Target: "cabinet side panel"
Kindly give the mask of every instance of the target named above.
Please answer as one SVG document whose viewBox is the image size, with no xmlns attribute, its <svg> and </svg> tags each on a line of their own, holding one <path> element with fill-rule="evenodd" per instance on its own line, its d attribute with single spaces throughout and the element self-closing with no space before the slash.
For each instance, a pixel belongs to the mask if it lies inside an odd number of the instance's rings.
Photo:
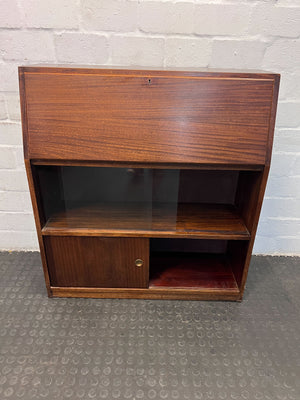
<svg viewBox="0 0 300 400">
<path fill-rule="evenodd" d="M 35 171 L 31 166 L 29 161 L 25 159 L 25 165 L 29 187 L 32 204 L 35 221 L 40 250 L 45 280 L 48 296 L 51 297 L 52 295 L 50 287 L 50 283 L 47 262 L 44 245 L 42 234 L 41 232 L 43 219 L 43 215 L 40 202 L 38 185 L 35 173 Z"/>
<path fill-rule="evenodd" d="M 229 163 L 252 164 L 264 164 L 266 156 L 273 88 L 273 79 L 264 79 L 185 77 L 133 76 L 83 74 L 67 73 L 46 74 L 25 72 L 29 143 L 28 151 L 31 159 L 56 159 L 137 162 L 199 163 L 224 164 Z"/>
<path fill-rule="evenodd" d="M 238 210 L 244 221 L 249 232 L 252 233 L 253 226 L 258 222 L 255 220 L 256 216 L 257 203 L 259 195 L 261 188 L 263 176 L 263 172 L 244 171 L 240 171 L 239 178 L 236 195 L 236 200 L 235 202 Z"/>
<path fill-rule="evenodd" d="M 19 77 L 19 88 L 20 98 L 21 116 L 22 124 L 23 142 L 23 146 L 24 158 L 28 160 L 28 139 L 27 118 L 27 108 L 26 101 L 25 80 L 25 76 L 24 69 L 23 67 L 19 67 L 18 71 Z"/>
<path fill-rule="evenodd" d="M 273 141 L 275 125 L 277 108 L 278 98 L 280 79 L 280 74 L 279 76 L 278 74 L 274 76 L 274 82 L 273 89 L 272 104 L 270 116 L 269 130 L 268 139 L 268 145 L 265 164 L 270 167 L 271 160 Z"/>
<path fill-rule="evenodd" d="M 246 280 L 247 279 L 248 271 L 251 259 L 252 251 L 255 239 L 258 224 L 265 191 L 266 186 L 269 172 L 269 168 L 270 167 L 266 166 L 257 184 L 259 184 L 259 187 L 255 189 L 256 195 L 256 199 L 252 198 L 249 205 L 249 212 L 248 217 L 251 224 L 251 237 L 248 246 L 247 252 L 240 284 L 241 298 L 242 298 L 244 292 Z"/>
</svg>

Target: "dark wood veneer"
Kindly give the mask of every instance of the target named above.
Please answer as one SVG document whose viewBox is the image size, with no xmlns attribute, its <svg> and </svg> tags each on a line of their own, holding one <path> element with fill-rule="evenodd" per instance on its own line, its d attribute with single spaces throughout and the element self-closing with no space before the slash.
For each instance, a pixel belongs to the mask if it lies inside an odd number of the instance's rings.
<svg viewBox="0 0 300 400">
<path fill-rule="evenodd" d="M 112 74 L 108 76 L 99 70 L 98 74 L 46 73 L 24 72 L 26 95 L 28 144 L 28 157 L 33 158 L 92 160 L 179 163 L 197 163 L 200 158 L 202 163 L 217 163 L 264 164 L 266 156 L 274 81 L 261 77 L 260 79 L 222 78 L 213 79 L 209 76 L 187 78 L 179 73 L 176 77 L 158 76 L 148 73 L 144 76 Z"/>
<path fill-rule="evenodd" d="M 26 66 L 19 68 L 21 106 L 25 162 L 47 288 L 49 296 L 70 297 L 181 299 L 242 300 L 270 164 L 280 75 L 260 71 L 166 70 L 135 68 L 130 70 L 117 67 Z M 58 173 L 38 173 L 41 166 L 59 169 L 63 166 L 103 168 L 110 167 L 126 168 L 177 169 L 181 171 L 178 192 L 177 205 L 173 203 L 151 202 L 150 213 L 145 212 L 145 205 L 140 202 L 103 203 L 99 201 L 68 207 L 64 205 L 64 184 Z M 150 238 L 159 238 L 159 253 L 151 249 Z M 179 240 L 192 242 L 182 250 L 176 248 Z M 155 198 L 155 186 L 160 187 L 154 178 L 152 191 Z M 169 240 L 174 240 L 174 249 L 170 248 Z M 210 176 L 209 171 L 218 171 Z"/>
<path fill-rule="evenodd" d="M 133 287 L 138 288 L 143 288 L 148 287 L 149 265 L 149 240 L 137 238 L 133 239 L 120 238 L 108 238 L 98 237 L 94 238 L 84 237 L 65 237 L 45 236 L 44 240 L 49 268 L 49 274 L 52 285 L 64 287 L 76 286 L 81 287 L 105 287 L 116 288 L 120 287 L 129 288 Z M 144 264 L 140 267 L 136 267 L 135 262 L 136 259 L 142 259 Z"/>
<path fill-rule="evenodd" d="M 239 291 L 233 272 L 223 256 L 218 254 L 217 255 L 207 254 L 188 255 L 184 253 L 160 254 L 160 253 L 152 255 L 152 269 L 150 277 L 150 287 L 180 288 L 209 289 L 218 289 L 231 290 L 236 293 Z"/>
<path fill-rule="evenodd" d="M 52 215 L 42 230 L 42 235 L 69 236 L 97 236 L 101 235 L 105 236 L 130 237 L 184 237 L 224 239 L 249 239 L 250 235 L 243 221 L 234 206 L 218 204 L 202 204 L 184 203 L 178 205 L 177 214 L 174 215 L 173 205 L 166 203 L 157 203 L 153 205 L 152 213 L 149 217 L 143 213 L 145 205 L 138 203 L 132 203 L 126 204 L 120 203 L 108 204 L 104 203 L 96 206 L 77 208 Z"/>
</svg>

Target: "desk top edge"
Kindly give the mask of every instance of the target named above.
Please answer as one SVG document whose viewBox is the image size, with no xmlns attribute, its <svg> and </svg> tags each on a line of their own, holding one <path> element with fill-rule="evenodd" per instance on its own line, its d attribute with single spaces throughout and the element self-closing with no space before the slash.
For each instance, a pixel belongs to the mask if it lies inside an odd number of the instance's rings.
<svg viewBox="0 0 300 400">
<path fill-rule="evenodd" d="M 19 66 L 19 73 L 45 73 L 49 74 L 54 73 L 86 74 L 111 75 L 130 75 L 143 76 L 147 75 L 168 76 L 206 77 L 241 78 L 274 80 L 279 79 L 280 74 L 274 73 L 268 71 L 254 70 L 217 69 L 203 68 L 168 68 L 160 67 L 118 66 L 112 66 L 104 65 L 100 66 L 92 65 L 77 65 L 73 64 L 65 65 L 39 64 L 35 65 Z"/>
</svg>

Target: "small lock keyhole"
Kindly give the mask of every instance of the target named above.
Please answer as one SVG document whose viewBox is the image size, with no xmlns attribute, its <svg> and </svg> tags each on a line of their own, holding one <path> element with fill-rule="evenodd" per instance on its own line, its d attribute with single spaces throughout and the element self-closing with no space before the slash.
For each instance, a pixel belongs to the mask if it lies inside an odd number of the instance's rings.
<svg viewBox="0 0 300 400">
<path fill-rule="evenodd" d="M 148 82 L 149 86 L 151 83 L 151 79 L 149 77 Z"/>
</svg>

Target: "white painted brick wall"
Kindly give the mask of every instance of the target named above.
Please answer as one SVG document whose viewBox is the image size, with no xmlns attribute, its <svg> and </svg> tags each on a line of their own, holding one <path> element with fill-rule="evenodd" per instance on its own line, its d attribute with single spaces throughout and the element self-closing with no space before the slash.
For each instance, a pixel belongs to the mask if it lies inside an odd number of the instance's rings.
<svg viewBox="0 0 300 400">
<path fill-rule="evenodd" d="M 299 72 L 300 56 L 300 39 L 288 39 L 280 37 L 270 42 L 265 52 L 264 59 L 262 65 L 263 68 L 272 69 L 276 68 L 281 70 L 284 72 Z"/>
<path fill-rule="evenodd" d="M 266 46 L 266 42 L 262 40 L 247 40 L 233 39 L 215 39 L 213 42 L 213 47 L 211 61 L 210 66 L 217 68 L 224 68 L 224 64 L 228 68 L 255 69 L 259 65 L 261 65 L 263 59 Z"/>
<path fill-rule="evenodd" d="M 38 62 L 92 64 L 182 67 L 250 68 L 271 70 L 282 74 L 272 165 L 255 246 L 255 252 L 267 254 L 300 254 L 300 0 L 261 1 L 257 0 L 154 0 L 0 0 L 0 249 L 38 249 L 23 160 L 17 73 L 17 66 Z"/>
<path fill-rule="evenodd" d="M 279 97 L 280 100 L 288 99 L 293 100 L 299 100 L 300 96 L 300 73 L 290 73 L 283 71 L 282 73 L 280 90 Z"/>
<path fill-rule="evenodd" d="M 4 120 L 7 119 L 8 113 L 7 115 L 7 110 L 4 94 L 2 93 L 0 93 L 0 120 Z"/>
<path fill-rule="evenodd" d="M 19 93 L 17 92 L 7 92 L 5 93 L 6 107 L 8 118 L 12 121 L 19 121 L 21 118 L 20 108 L 20 104 Z"/>
<path fill-rule="evenodd" d="M 165 48 L 165 65 L 171 67 L 196 67 L 200 65 L 203 67 L 208 65 L 210 61 L 211 57 L 212 47 L 212 40 L 204 38 L 167 38 Z"/>
<path fill-rule="evenodd" d="M 137 26 L 137 17 L 138 1 L 112 0 L 109 1 L 105 0 L 81 0 L 81 14 L 82 28 L 89 31 L 99 31 L 122 32 L 131 32 L 136 30 Z"/>
<path fill-rule="evenodd" d="M 5 62 L 2 60 L 0 60 L 3 63 L 0 63 L 0 92 L 5 92 L 9 91 L 18 93 L 19 88 L 18 83 L 18 78 L 17 73 L 18 65 L 20 65 L 20 61 L 16 63 L 9 62 Z M 0 42 L 0 55 L 2 52 L 2 45 Z M 23 63 L 25 64 L 29 63 L 25 60 L 23 60 Z"/>
<path fill-rule="evenodd" d="M 2 0 L 0 3 L 0 26 L 3 28 L 22 28 L 22 24 L 21 11 L 19 7 L 18 8 L 18 4 L 17 0 L 12 0 L 4 1 Z"/>
<path fill-rule="evenodd" d="M 245 35 L 249 27 L 249 23 L 252 7 L 246 3 L 238 2 L 234 4 L 230 4 L 224 1 L 223 4 L 200 4 L 196 6 L 194 24 L 194 32 L 199 35 L 222 36 L 226 35 L 235 37 Z"/>
<path fill-rule="evenodd" d="M 282 101 L 279 108 L 278 107 L 277 120 L 277 127 L 295 128 L 299 126 L 300 124 L 300 101 Z"/>
<path fill-rule="evenodd" d="M 7 30 L 0 32 L 0 52 L 2 53 L 3 61 L 30 60 L 34 62 L 41 61 L 55 61 L 55 57 L 53 35 L 51 32 L 45 31 L 24 31 Z"/>
<path fill-rule="evenodd" d="M 77 63 L 97 64 L 106 64 L 108 57 L 108 46 L 107 39 L 104 35 L 93 34 L 79 33 L 62 33 L 55 36 L 55 41 L 57 61 L 63 63 L 73 63 L 75 58 Z"/>
<path fill-rule="evenodd" d="M 154 37 L 150 38 L 141 36 L 135 36 L 113 35 L 110 40 L 111 56 L 111 61 L 112 65 L 136 65 L 145 66 L 149 65 L 154 66 L 163 66 L 164 56 L 164 39 Z"/>
<path fill-rule="evenodd" d="M 1 175 L 3 175 L 3 173 L 9 173 L 4 169 L 12 169 L 16 168 L 16 158 L 14 152 L 12 148 L 4 147 L 0 147 L 0 191 L 3 183 L 1 180 Z"/>
<path fill-rule="evenodd" d="M 146 1 L 140 3 L 138 18 L 138 26 L 140 30 L 147 33 L 170 34 L 193 34 L 193 24 L 186 21 L 193 21 L 194 13 L 194 4 L 186 2 L 171 3 L 169 2 L 161 2 L 158 8 L 157 1 Z"/>
<path fill-rule="evenodd" d="M 23 0 L 21 5 L 22 13 L 24 16 L 24 25 L 29 28 L 41 28 L 64 29 L 78 29 L 80 17 L 79 8 L 79 1 L 61 0 L 42 1 L 40 0 Z"/>
<path fill-rule="evenodd" d="M 300 18 L 300 8 L 290 7 L 274 7 L 271 1 L 267 2 L 264 2 L 253 8 L 249 32 L 256 35 L 257 33 L 269 36 L 280 37 L 286 37 L 297 38 L 300 34 L 300 26 L 299 22 Z"/>
</svg>

